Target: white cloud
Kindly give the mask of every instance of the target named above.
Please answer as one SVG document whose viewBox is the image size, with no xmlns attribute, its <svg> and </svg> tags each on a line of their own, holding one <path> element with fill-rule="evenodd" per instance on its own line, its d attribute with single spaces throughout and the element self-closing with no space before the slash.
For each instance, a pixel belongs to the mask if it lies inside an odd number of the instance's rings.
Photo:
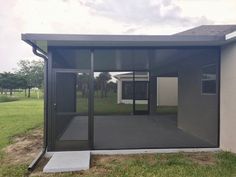
<svg viewBox="0 0 236 177">
<path fill-rule="evenodd" d="M 214 22 L 215 23 L 236 23 L 235 0 L 201 0 L 203 1 L 191 0 L 118 0 L 33 0 L 9 0 L 1 3 L 0 12 L 0 72 L 11 69 L 16 67 L 16 63 L 21 59 L 34 57 L 30 47 L 20 39 L 22 33 L 70 33 L 93 34 L 171 34 L 197 25 Z"/>
<path fill-rule="evenodd" d="M 236 1 L 234 0 L 177 0 L 177 4 L 182 8 L 182 13 L 187 16 L 192 17 L 197 15 L 204 16 L 211 20 L 216 24 L 236 24 L 236 15 L 235 11 L 236 7 Z"/>
<path fill-rule="evenodd" d="M 153 26 L 157 25 L 162 26 L 179 26 L 180 24 L 187 27 L 191 25 L 208 24 L 213 22 L 204 17 L 188 17 L 183 15 L 180 7 L 172 0 L 128 0 L 130 1 L 124 0 L 118 0 L 120 1 L 112 0 L 98 0 L 96 1 L 92 0 L 90 1 L 84 1 L 84 5 L 90 8 L 92 13 L 96 14 L 116 20 L 122 23 L 130 24 L 135 25 L 149 25 Z"/>
</svg>

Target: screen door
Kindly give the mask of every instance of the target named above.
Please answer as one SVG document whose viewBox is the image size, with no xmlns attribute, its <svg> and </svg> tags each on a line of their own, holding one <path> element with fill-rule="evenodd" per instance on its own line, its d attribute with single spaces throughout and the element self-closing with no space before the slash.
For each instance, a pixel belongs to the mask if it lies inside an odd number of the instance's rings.
<svg viewBox="0 0 236 177">
<path fill-rule="evenodd" d="M 90 149 L 89 144 L 89 134 L 90 130 L 89 121 L 89 86 L 90 88 L 89 82 L 90 76 L 88 71 L 58 70 L 54 72 L 54 101 L 53 105 L 54 117 L 54 128 L 55 150 L 85 150 Z"/>
</svg>

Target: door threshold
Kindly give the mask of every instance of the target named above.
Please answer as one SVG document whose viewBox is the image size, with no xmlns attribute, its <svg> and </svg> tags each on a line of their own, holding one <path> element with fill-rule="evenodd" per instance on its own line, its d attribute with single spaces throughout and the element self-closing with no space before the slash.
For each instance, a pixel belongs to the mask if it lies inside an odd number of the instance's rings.
<svg viewBox="0 0 236 177">
<path fill-rule="evenodd" d="M 115 150 L 91 150 L 91 155 L 124 155 L 141 154 L 146 154 L 163 153 L 172 153 L 189 152 L 218 152 L 223 151 L 219 148 L 179 148 L 175 149 L 133 149 Z M 46 152 L 45 157 L 51 157 L 55 152 L 53 151 L 49 151 L 51 152 Z M 58 151 L 61 152 L 66 152 L 64 151 Z"/>
</svg>

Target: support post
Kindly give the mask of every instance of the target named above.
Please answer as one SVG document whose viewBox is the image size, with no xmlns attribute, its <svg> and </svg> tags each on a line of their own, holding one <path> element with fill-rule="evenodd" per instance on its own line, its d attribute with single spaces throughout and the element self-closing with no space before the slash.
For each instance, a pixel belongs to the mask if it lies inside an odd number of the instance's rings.
<svg viewBox="0 0 236 177">
<path fill-rule="evenodd" d="M 151 72 L 150 77 L 150 95 L 149 93 L 150 97 L 149 106 L 150 111 L 150 115 L 152 115 L 156 114 L 157 102 L 157 77 L 153 75 L 152 74 Z"/>
<path fill-rule="evenodd" d="M 91 69 L 90 67 L 89 87 L 90 85 L 89 90 L 89 116 L 88 123 L 89 123 L 88 127 L 89 143 L 90 149 L 93 149 L 94 147 L 94 51 L 95 50 L 91 49 L 90 53 Z"/>
</svg>

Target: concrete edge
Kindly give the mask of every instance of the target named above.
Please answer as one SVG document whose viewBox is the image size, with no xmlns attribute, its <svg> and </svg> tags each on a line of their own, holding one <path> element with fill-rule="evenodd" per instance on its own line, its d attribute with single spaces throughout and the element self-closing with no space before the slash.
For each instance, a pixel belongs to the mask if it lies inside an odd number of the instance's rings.
<svg viewBox="0 0 236 177">
<path fill-rule="evenodd" d="M 82 171 L 87 170 L 90 168 L 91 160 L 91 152 L 89 151 L 62 151 L 58 152 L 55 152 L 51 154 L 53 155 L 44 167 L 43 170 L 44 173 L 50 173 L 65 172 Z"/>
<path fill-rule="evenodd" d="M 146 154 L 163 153 L 171 153 L 188 152 L 218 152 L 223 151 L 219 148 L 181 148 L 177 149 L 137 149 L 119 150 L 91 150 L 91 155 L 123 155 L 140 154 Z M 57 152 L 54 152 L 50 151 L 49 153 L 48 150 L 45 154 L 45 157 L 48 158 L 52 157 L 52 155 Z M 63 152 L 61 151 L 56 151 L 59 152 Z"/>
</svg>

